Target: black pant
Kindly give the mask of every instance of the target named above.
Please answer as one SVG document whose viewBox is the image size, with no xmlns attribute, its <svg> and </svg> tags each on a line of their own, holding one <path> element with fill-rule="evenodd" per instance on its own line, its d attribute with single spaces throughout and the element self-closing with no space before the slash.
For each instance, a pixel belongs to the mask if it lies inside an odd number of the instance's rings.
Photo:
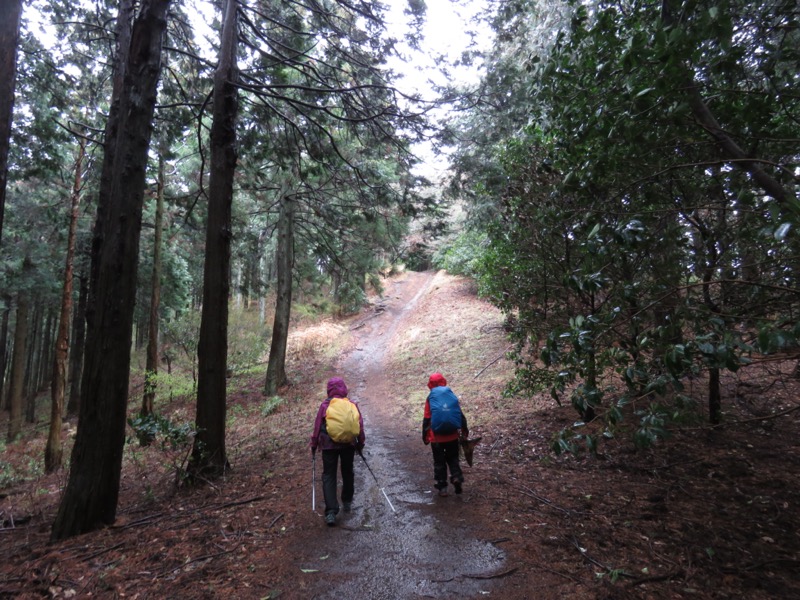
<svg viewBox="0 0 800 600">
<path fill-rule="evenodd" d="M 447 472 L 449 468 L 450 474 L 450 483 L 463 482 L 463 474 L 459 462 L 459 443 L 457 439 L 449 442 L 437 443 L 435 442 L 431 443 L 433 456 L 435 485 L 437 489 L 446 489 L 448 485 Z"/>
<path fill-rule="evenodd" d="M 354 447 L 322 451 L 323 467 L 322 481 L 325 504 L 325 513 L 339 514 L 339 507 L 337 496 L 337 464 L 341 457 L 342 491 L 341 499 L 343 503 L 351 503 L 354 495 L 354 473 L 353 468 L 355 451 Z"/>
</svg>

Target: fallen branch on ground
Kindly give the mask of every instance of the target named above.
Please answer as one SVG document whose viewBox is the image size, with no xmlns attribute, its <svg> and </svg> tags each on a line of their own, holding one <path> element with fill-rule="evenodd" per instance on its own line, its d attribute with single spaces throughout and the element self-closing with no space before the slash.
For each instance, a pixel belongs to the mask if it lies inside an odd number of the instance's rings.
<svg viewBox="0 0 800 600">
<path fill-rule="evenodd" d="M 282 513 L 278 515 L 269 523 L 268 529 L 272 527 L 276 522 L 284 516 L 284 513 Z"/>
<path fill-rule="evenodd" d="M 527 495 L 559 511 L 569 515 L 575 514 L 575 511 L 568 509 L 563 508 L 540 496 L 528 488 L 524 486 L 520 485 L 519 487 L 525 495 Z"/>
<path fill-rule="evenodd" d="M 484 371 L 497 362 L 507 354 L 513 347 L 513 345 L 511 345 L 501 354 L 496 358 L 489 363 L 477 373 L 474 377 L 475 378 L 479 377 Z"/>
<path fill-rule="evenodd" d="M 234 501 L 220 505 L 218 508 L 221 509 L 230 507 L 249 503 L 263 500 L 266 496 L 257 496 L 244 500 Z"/>
<path fill-rule="evenodd" d="M 87 561 L 95 558 L 104 554 L 113 551 L 125 545 L 122 542 L 115 545 L 95 552 L 86 556 L 82 557 L 76 557 L 76 558 Z"/>
</svg>

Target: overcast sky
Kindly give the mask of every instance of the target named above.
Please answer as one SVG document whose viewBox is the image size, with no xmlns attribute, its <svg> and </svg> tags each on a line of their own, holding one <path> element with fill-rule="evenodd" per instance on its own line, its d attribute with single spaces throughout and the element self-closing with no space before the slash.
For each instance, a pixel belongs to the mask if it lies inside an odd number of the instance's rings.
<svg viewBox="0 0 800 600">
<path fill-rule="evenodd" d="M 480 0 L 426 0 L 426 16 L 421 45 L 422 53 L 414 53 L 414 59 L 410 64 L 404 65 L 393 61 L 392 67 L 402 72 L 412 84 L 424 89 L 424 82 L 428 77 L 440 85 L 448 83 L 434 63 L 434 58 L 440 55 L 446 57 L 449 62 L 456 62 L 470 46 L 471 39 L 467 31 L 476 27 L 471 20 L 483 6 L 484 2 Z M 401 38 L 407 28 L 407 18 L 403 13 L 408 0 L 390 0 L 389 29 L 392 34 Z M 451 74 L 459 82 L 476 83 L 479 75 L 478 69 L 473 67 L 459 67 L 451 70 Z M 487 41 L 488 35 L 481 35 L 481 41 Z"/>
<path fill-rule="evenodd" d="M 425 0 L 427 7 L 420 52 L 409 51 L 413 59 L 406 64 L 396 60 L 389 61 L 390 68 L 403 75 L 401 80 L 394 83 L 404 92 L 419 92 L 424 99 L 435 100 L 432 83 L 437 85 L 456 84 L 476 84 L 482 75 L 479 66 L 449 66 L 447 77 L 435 63 L 436 56 L 444 56 L 449 63 L 455 63 L 470 46 L 472 39 L 467 31 L 477 28 L 472 18 L 485 8 L 486 0 Z M 446 172 L 448 165 L 447 158 L 435 156 L 429 145 L 424 144 L 416 147 L 415 151 L 425 162 L 415 170 L 435 181 Z M 408 0 L 386 0 L 390 7 L 388 28 L 392 35 L 402 38 L 408 27 L 408 17 L 403 14 Z M 491 32 L 484 26 L 477 41 L 483 49 L 487 48 L 491 40 Z M 447 111 L 446 106 L 432 114 L 433 119 L 444 117 Z"/>
</svg>

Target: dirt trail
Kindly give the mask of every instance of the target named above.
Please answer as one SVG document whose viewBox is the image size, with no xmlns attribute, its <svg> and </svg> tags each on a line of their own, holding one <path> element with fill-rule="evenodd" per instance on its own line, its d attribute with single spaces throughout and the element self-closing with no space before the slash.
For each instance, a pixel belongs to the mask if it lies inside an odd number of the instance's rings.
<svg viewBox="0 0 800 600">
<path fill-rule="evenodd" d="M 632 447 L 628 434 L 639 418 L 629 410 L 619 436 L 603 441 L 600 456 L 556 456 L 549 450 L 552 438 L 574 423 L 575 413 L 569 403 L 556 407 L 548 396 L 507 396 L 501 393 L 512 374 L 510 361 L 498 361 L 508 349 L 501 313 L 476 297 L 473 282 L 444 274 L 406 273 L 390 280 L 380 305 L 350 319 L 326 322 L 307 328 L 292 360 L 296 379 L 277 408 L 262 396 L 263 377 L 236 377 L 229 395 L 229 456 L 235 468 L 223 479 L 199 488 L 175 488 L 176 467 L 185 459 L 185 448 L 127 446 L 116 524 L 54 545 L 48 541 L 65 473 L 29 477 L 43 454 L 45 437 L 32 430 L 2 453 L 0 477 L 29 474 L 0 491 L 0 598 L 108 598 L 197 600 L 350 598 L 355 599 L 482 598 L 487 596 L 509 600 L 635 600 L 799 598 L 800 446 L 800 381 L 795 376 L 797 359 L 766 360 L 724 377 L 726 426 L 707 428 L 701 413 L 695 426 L 670 427 L 670 437 L 649 450 Z M 368 460 L 380 482 L 378 487 L 357 458 L 355 509 L 331 529 L 323 525 L 321 487 L 317 485 L 317 513 L 311 511 L 311 464 L 307 441 L 326 377 L 344 375 L 366 418 Z M 433 497 L 431 453 L 420 441 L 420 418 L 428 370 L 442 370 L 460 395 L 474 435 L 483 436 L 461 496 Z M 188 394 L 163 407 L 175 424 L 192 421 L 195 400 Z M 708 383 L 701 378 L 687 381 L 686 393 L 702 408 Z M 337 336 L 352 342 L 332 369 L 327 344 Z M 392 512 L 380 491 L 382 485 L 398 512 Z"/>
<path fill-rule="evenodd" d="M 381 487 L 375 481 L 362 461 L 356 456 L 356 495 L 352 514 L 340 513 L 337 527 L 326 528 L 322 523 L 321 485 L 316 486 L 320 529 L 311 548 L 307 543 L 296 549 L 300 569 L 320 571 L 303 597 L 392 599 L 485 597 L 492 591 L 493 581 L 485 577 L 503 570 L 505 555 L 500 549 L 477 538 L 469 508 L 473 497 L 467 484 L 463 495 L 440 498 L 432 494 L 432 466 L 430 450 L 421 444 L 418 422 L 409 422 L 392 409 L 393 374 L 384 365 L 387 349 L 391 348 L 395 335 L 403 330 L 415 310 L 418 300 L 429 291 L 437 276 L 432 273 L 410 273 L 406 279 L 390 282 L 385 294 L 384 310 L 364 320 L 354 329 L 355 347 L 341 360 L 340 369 L 350 388 L 350 397 L 359 403 L 364 418 L 367 441 L 365 456 Z M 382 487 L 394 507 L 395 513 L 381 492 Z"/>
</svg>

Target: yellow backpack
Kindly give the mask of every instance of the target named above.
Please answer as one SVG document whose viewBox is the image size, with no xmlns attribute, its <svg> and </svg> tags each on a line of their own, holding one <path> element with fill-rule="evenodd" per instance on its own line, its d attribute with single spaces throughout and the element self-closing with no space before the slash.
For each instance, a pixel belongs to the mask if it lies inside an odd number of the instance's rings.
<svg viewBox="0 0 800 600">
<path fill-rule="evenodd" d="M 337 443 L 352 444 L 357 438 L 360 432 L 359 416 L 359 412 L 355 404 L 347 398 L 332 398 L 326 411 L 325 420 L 326 429 L 327 433 L 332 440 Z"/>
</svg>

